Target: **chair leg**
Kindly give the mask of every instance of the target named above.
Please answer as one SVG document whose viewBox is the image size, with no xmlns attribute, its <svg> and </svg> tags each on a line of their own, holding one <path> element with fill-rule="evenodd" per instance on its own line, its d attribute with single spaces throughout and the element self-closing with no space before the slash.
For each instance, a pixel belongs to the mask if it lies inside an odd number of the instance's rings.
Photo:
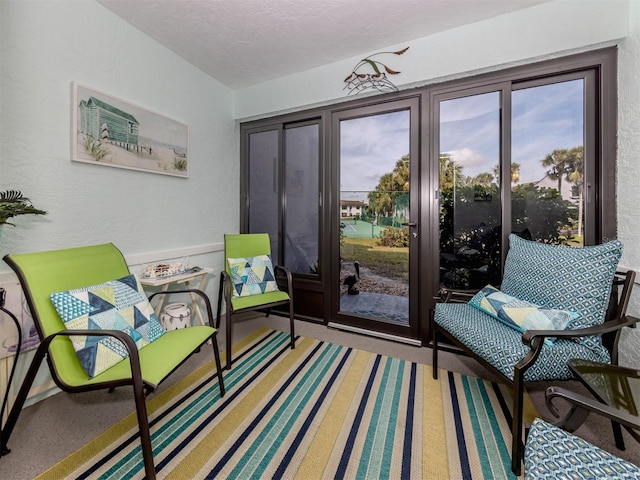
<svg viewBox="0 0 640 480">
<path fill-rule="evenodd" d="M 515 475 L 519 476 L 521 472 L 521 466 L 524 446 L 522 441 L 523 427 L 523 410 L 524 388 L 523 374 L 517 367 L 514 371 L 513 401 L 512 424 L 512 470 Z"/>
<path fill-rule="evenodd" d="M 49 342 L 39 344 L 39 346 L 37 350 L 17 395 L 6 422 L 4 429 L 0 429 L 0 457 L 7 454 L 11 451 L 7 447 L 9 439 L 24 405 L 25 401 L 42 362 L 46 354 L 48 348 Z M 0 427 L 1 425 L 1 416 L 4 412 L 0 412 Z"/>
<path fill-rule="evenodd" d="M 136 385 L 135 380 L 133 385 L 137 416 L 140 434 L 141 446 L 145 471 L 146 480 L 154 480 L 156 476 L 149 426 L 145 399 L 144 390 L 141 385 Z"/>
<path fill-rule="evenodd" d="M 212 347 L 213 345 L 214 356 L 218 378 L 221 397 L 224 397 L 225 393 L 224 381 L 223 377 L 220 357 L 219 350 L 217 342 L 217 334 L 214 334 L 211 339 Z"/>
<path fill-rule="evenodd" d="M 227 304 L 227 309 L 225 314 L 226 320 L 226 364 L 225 369 L 230 371 L 232 362 L 232 331 L 231 306 Z"/>
<path fill-rule="evenodd" d="M 220 328 L 221 316 L 221 309 L 223 297 L 224 285 L 224 277 L 225 276 L 221 275 L 219 290 L 217 308 L 216 323 L 215 328 L 218 329 Z"/>
<path fill-rule="evenodd" d="M 289 304 L 290 329 L 290 345 L 291 349 L 295 349 L 295 336 L 294 323 L 294 319 L 293 302 L 290 301 Z"/>
<path fill-rule="evenodd" d="M 622 429 L 620 424 L 612 420 L 611 421 L 612 427 L 616 446 L 619 450 L 624 451 L 626 447 L 625 448 L 625 443 L 624 438 L 622 434 Z"/>
<path fill-rule="evenodd" d="M 438 348 L 437 329 L 434 321 L 432 324 L 433 333 L 432 336 L 432 376 L 434 380 L 438 380 Z"/>
</svg>

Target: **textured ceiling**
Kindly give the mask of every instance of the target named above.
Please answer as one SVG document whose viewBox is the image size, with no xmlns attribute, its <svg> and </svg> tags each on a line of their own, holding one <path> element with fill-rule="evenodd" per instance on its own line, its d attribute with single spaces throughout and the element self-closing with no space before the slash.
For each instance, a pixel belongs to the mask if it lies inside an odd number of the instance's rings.
<svg viewBox="0 0 640 480">
<path fill-rule="evenodd" d="M 238 89 L 361 54 L 373 53 L 379 49 L 550 1 L 546 0 L 97 0 L 104 6 L 137 28 L 230 88 Z"/>
</svg>

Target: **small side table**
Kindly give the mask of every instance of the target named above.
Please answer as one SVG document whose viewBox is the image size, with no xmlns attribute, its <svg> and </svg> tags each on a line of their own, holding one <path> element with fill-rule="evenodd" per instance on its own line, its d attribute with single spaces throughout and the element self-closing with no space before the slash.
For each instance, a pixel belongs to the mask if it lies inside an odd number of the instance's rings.
<svg viewBox="0 0 640 480">
<path fill-rule="evenodd" d="M 569 359 L 568 366 L 578 379 L 600 402 L 636 417 L 640 417 L 640 370 L 595 362 L 581 359 Z M 624 450 L 624 442 L 619 424 L 614 423 L 614 433 L 616 445 L 619 449 Z M 640 443 L 640 436 L 638 432 L 625 427 L 631 436 Z"/>
<path fill-rule="evenodd" d="M 202 268 L 197 271 L 189 271 L 183 274 L 162 277 L 150 278 L 140 278 L 141 284 L 145 286 L 158 287 L 162 287 L 161 292 L 167 292 L 170 286 L 184 283 L 186 288 L 191 288 L 190 281 L 200 278 L 199 283 L 196 288 L 203 291 L 207 280 L 207 275 L 214 270 L 211 268 Z M 205 321 L 200 310 L 199 305 L 200 298 L 197 294 L 190 293 L 192 304 L 192 308 L 202 325 L 206 325 Z M 166 295 L 160 295 L 155 310 L 156 316 L 160 315 L 165 302 Z"/>
</svg>

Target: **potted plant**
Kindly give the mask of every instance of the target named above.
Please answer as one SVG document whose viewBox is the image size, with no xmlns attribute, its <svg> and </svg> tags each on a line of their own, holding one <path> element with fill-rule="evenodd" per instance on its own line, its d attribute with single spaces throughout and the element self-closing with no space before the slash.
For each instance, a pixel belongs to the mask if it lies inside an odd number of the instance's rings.
<svg viewBox="0 0 640 480">
<path fill-rule="evenodd" d="M 29 198 L 23 196 L 23 194 L 18 190 L 6 190 L 4 191 L 0 191 L 0 226 L 5 224 L 15 226 L 13 223 L 9 222 L 9 219 L 16 216 L 28 214 L 39 215 L 44 215 L 48 212 L 36 208 L 32 204 Z"/>
</svg>

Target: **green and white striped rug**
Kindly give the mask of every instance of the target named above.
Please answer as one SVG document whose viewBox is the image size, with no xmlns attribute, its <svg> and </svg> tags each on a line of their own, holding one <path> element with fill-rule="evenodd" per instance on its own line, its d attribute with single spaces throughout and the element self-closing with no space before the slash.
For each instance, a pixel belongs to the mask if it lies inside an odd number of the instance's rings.
<svg viewBox="0 0 640 480">
<path fill-rule="evenodd" d="M 307 338 L 298 338 L 295 351 L 288 347 L 288 334 L 269 330 L 260 330 L 238 344 L 233 369 L 225 373 L 226 397 L 221 398 L 211 362 L 148 401 L 155 462 L 158 478 L 193 479 L 215 478 L 234 479 L 266 478 L 301 479 L 458 479 L 475 478 L 498 479 L 514 477 L 510 470 L 509 392 L 499 385 L 468 376 L 442 371 L 438 381 L 433 381 L 431 367 Z M 40 479 L 81 478 L 142 478 L 144 473 L 135 417 L 133 413 L 86 446 L 41 475 Z"/>
</svg>

